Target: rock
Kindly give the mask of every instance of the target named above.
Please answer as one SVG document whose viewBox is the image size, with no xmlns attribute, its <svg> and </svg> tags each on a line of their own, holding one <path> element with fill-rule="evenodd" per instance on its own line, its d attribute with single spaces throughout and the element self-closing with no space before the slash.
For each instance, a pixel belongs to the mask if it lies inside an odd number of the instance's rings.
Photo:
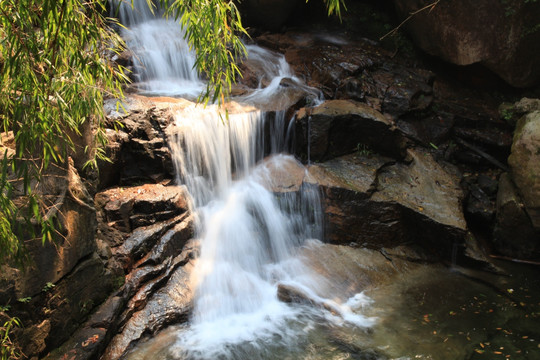
<svg viewBox="0 0 540 360">
<path fill-rule="evenodd" d="M 469 196 L 467 197 L 465 210 L 468 215 L 477 222 L 486 226 L 490 226 L 493 222 L 493 220 L 495 213 L 495 204 L 491 201 L 489 196 L 476 184 L 471 184 L 469 191 Z"/>
<path fill-rule="evenodd" d="M 182 221 L 185 217 L 185 215 L 179 215 L 178 217 L 159 223 L 149 226 L 137 228 L 125 241 L 124 243 L 113 251 L 115 257 L 119 258 L 125 269 L 131 269 L 135 263 L 151 250 L 164 233 L 176 224 Z"/>
<path fill-rule="evenodd" d="M 60 225 L 57 227 L 58 232 L 52 242 L 47 241 L 43 243 L 41 238 L 25 242 L 31 264 L 24 272 L 14 269 L 11 273 L 15 276 L 8 281 L 13 283 L 17 299 L 38 295 L 47 283 L 56 283 L 72 271 L 81 260 L 91 255 L 97 249 L 94 239 L 97 227 L 96 214 L 92 200 L 71 161 L 66 169 L 55 168 L 54 173 L 48 172 L 44 174 L 40 189 L 43 201 L 50 210 L 46 216 L 56 216 Z M 0 298 L 0 303 L 7 303 L 14 299 L 6 299 Z M 11 272 L 6 270 L 6 275 Z"/>
<path fill-rule="evenodd" d="M 512 86 L 519 87 L 535 86 L 540 79 L 540 59 L 537 55 L 540 51 L 540 32 L 537 27 L 540 4 L 536 2 L 527 2 L 520 0 L 514 0 L 503 2 L 496 0 L 483 0 L 472 3 L 465 0 L 456 0 L 449 2 L 438 2 L 433 9 L 415 14 L 405 25 L 416 44 L 426 52 L 458 65 L 467 65 L 479 62 L 496 73 Z M 425 6 L 424 2 L 417 0 L 393 0 L 400 18 L 404 19 L 412 13 Z"/>
<path fill-rule="evenodd" d="M 497 203 L 496 224 L 493 236 L 493 242 L 496 249 L 499 253 L 510 257 L 522 259 L 536 259 L 540 258 L 540 231 L 534 228 L 528 215 L 523 205 L 517 190 L 509 174 L 506 173 L 501 175 L 499 182 L 499 189 L 497 197 Z"/>
<path fill-rule="evenodd" d="M 120 313 L 123 305 L 123 298 L 116 296 L 110 298 L 104 303 L 99 308 L 85 324 L 73 334 L 71 338 L 59 348 L 50 353 L 43 359 L 48 360 L 59 360 L 68 358 L 75 360 L 88 360 L 98 358 L 109 340 L 116 330 L 116 319 Z"/>
<path fill-rule="evenodd" d="M 38 324 L 25 327 L 22 333 L 19 337 L 21 339 L 19 344 L 22 348 L 25 355 L 36 355 L 42 353 L 46 348 L 46 339 L 51 329 L 51 321 L 47 319 Z"/>
<path fill-rule="evenodd" d="M 173 112 L 178 109 L 183 109 L 194 104 L 186 100 L 169 98 L 151 98 L 135 95 L 131 95 L 125 99 L 121 106 L 117 106 L 117 101 L 114 99 L 104 102 L 109 125 L 108 138 L 114 140 L 106 151 L 114 154 L 113 164 L 100 163 L 103 168 L 104 174 L 101 178 L 101 188 L 108 186 L 120 184 L 126 185 L 143 182 L 150 182 L 155 183 L 174 176 L 174 169 L 169 148 L 167 144 L 168 140 L 165 130 L 173 121 Z M 121 123 L 121 130 L 117 130 L 117 123 Z"/>
<path fill-rule="evenodd" d="M 107 144 L 105 149 L 106 155 L 111 161 L 98 161 L 99 175 L 99 184 L 98 188 L 102 189 L 119 184 L 121 176 L 121 168 L 119 165 L 121 161 L 121 158 L 124 145 L 129 141 L 129 135 L 125 132 L 121 130 L 106 129 Z"/>
<path fill-rule="evenodd" d="M 147 226 L 160 221 L 165 221 L 185 212 L 188 208 L 185 191 L 183 187 L 175 186 L 164 186 L 160 184 L 146 184 L 146 185 L 124 188 L 114 188 L 98 193 L 95 198 L 96 206 L 104 212 L 104 221 L 110 223 L 121 231 L 128 232 L 141 226 Z"/>
<path fill-rule="evenodd" d="M 164 328 L 165 326 L 185 321 L 192 308 L 193 294 L 189 279 L 193 266 L 192 262 L 188 261 L 185 265 L 171 268 L 172 272 L 171 276 L 166 285 L 153 294 L 144 308 L 136 311 L 112 340 L 105 351 L 101 359 L 106 360 L 118 359 L 128 350 L 130 346 L 146 335 L 151 335 Z M 179 255 L 184 259 L 186 259 L 186 255 Z"/>
<path fill-rule="evenodd" d="M 535 228 L 540 230 L 540 126 L 540 111 L 534 111 L 522 117 L 518 122 L 515 131 L 511 154 L 508 159 L 508 163 L 511 167 L 513 180 L 516 185 L 521 196 L 527 212 Z"/>
<path fill-rule="evenodd" d="M 319 184 L 325 195 L 325 211 L 328 223 L 327 233 L 331 242 L 339 244 L 355 243 L 376 248 L 385 247 L 392 247 L 409 242 L 416 243 L 443 256 L 449 256 L 454 242 L 462 243 L 467 228 L 461 208 L 461 202 L 463 197 L 458 178 L 448 172 L 427 153 L 416 150 L 409 150 L 409 154 L 413 161 L 409 164 L 396 163 L 390 159 L 374 155 L 349 155 L 310 167 L 309 171 L 312 179 Z"/>
<path fill-rule="evenodd" d="M 302 158 L 317 161 L 329 159 L 365 148 L 369 151 L 373 151 L 399 159 L 403 157 L 403 152 L 405 140 L 389 120 L 380 113 L 365 104 L 352 101 L 340 100 L 330 100 L 314 108 L 303 108 L 298 112 L 296 123 L 297 152 L 302 155 Z"/>
<path fill-rule="evenodd" d="M 350 298 L 363 291 L 379 287 L 401 274 L 420 266 L 406 260 L 403 256 L 390 254 L 385 249 L 375 250 L 338 245 L 326 244 L 316 241 L 311 241 L 303 246 L 302 253 L 307 259 L 306 264 L 318 277 L 318 283 L 317 292 L 319 296 L 334 299 L 338 302 L 344 303 Z"/>
<path fill-rule="evenodd" d="M 171 229 L 166 232 L 148 255 L 144 257 L 141 265 L 154 264 L 160 264 L 165 258 L 174 256 L 179 253 L 187 242 L 189 240 L 193 237 L 195 229 L 193 216 L 188 216 L 178 223 Z"/>
<path fill-rule="evenodd" d="M 377 191 L 373 196 L 371 200 L 380 201 L 393 200 L 413 212 L 420 222 L 427 220 L 433 226 L 431 235 L 427 229 L 431 227 L 428 223 L 424 223 L 425 227 L 421 230 L 424 234 L 418 234 L 425 240 L 431 241 L 435 239 L 440 240 L 448 236 L 456 240 L 463 236 L 467 228 L 461 208 L 463 194 L 459 184 L 459 178 L 438 164 L 429 153 L 419 150 L 408 150 L 408 154 L 412 157 L 412 161 L 410 165 L 397 164 L 386 167 L 379 173 Z M 439 226 L 446 229 L 444 235 L 436 234 L 441 230 L 435 230 Z M 428 218 L 420 220 L 423 216 Z"/>
<path fill-rule="evenodd" d="M 94 256 L 84 261 L 75 268 L 71 274 L 61 281 L 51 290 L 46 295 L 46 304 L 42 310 L 50 321 L 51 328 L 46 340 L 47 348 L 52 349 L 57 347 L 67 340 L 70 335 L 81 325 L 96 306 L 104 301 L 113 289 L 112 278 L 111 274 L 105 270 L 103 262 L 97 256 Z"/>
</svg>

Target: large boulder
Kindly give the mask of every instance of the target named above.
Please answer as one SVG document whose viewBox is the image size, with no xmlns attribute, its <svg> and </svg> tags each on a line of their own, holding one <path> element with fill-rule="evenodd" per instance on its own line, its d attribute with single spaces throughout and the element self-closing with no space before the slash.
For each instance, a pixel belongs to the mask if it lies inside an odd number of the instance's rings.
<svg viewBox="0 0 540 360">
<path fill-rule="evenodd" d="M 375 248 L 395 246 L 411 242 L 416 243 L 443 256 L 449 256 L 455 243 L 462 243 L 467 230 L 461 207 L 463 196 L 458 177 L 451 171 L 437 163 L 429 153 L 417 150 L 409 150 L 409 156 L 413 159 L 409 164 L 399 163 L 373 154 L 369 155 L 355 154 L 336 159 L 310 167 L 310 174 L 320 185 L 325 195 L 325 208 L 328 224 L 328 235 L 331 242 L 340 244 L 355 243 Z"/>
<path fill-rule="evenodd" d="M 526 87 L 538 84 L 540 77 L 540 30 L 538 26 L 538 14 L 540 14 L 540 3 L 534 1 L 512 0 L 508 1 L 488 0 L 469 1 L 465 0 L 438 1 L 432 9 L 422 11 L 412 16 L 405 26 L 418 46 L 428 53 L 458 65 L 482 64 L 496 73 L 512 86 Z M 398 14 L 403 20 L 412 13 L 426 6 L 426 2 L 421 0 L 393 0 Z"/>
<path fill-rule="evenodd" d="M 522 197 L 527 212 L 535 228 L 540 230 L 540 111 L 533 111 L 519 119 L 515 131 L 511 155 L 507 159 L 512 171 L 512 177 Z"/>
</svg>

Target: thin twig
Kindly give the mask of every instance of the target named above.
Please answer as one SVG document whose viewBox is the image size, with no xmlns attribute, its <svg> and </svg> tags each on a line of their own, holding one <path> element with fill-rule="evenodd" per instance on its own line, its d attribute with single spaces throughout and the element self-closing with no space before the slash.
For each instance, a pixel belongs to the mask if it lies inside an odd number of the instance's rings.
<svg viewBox="0 0 540 360">
<path fill-rule="evenodd" d="M 441 0 L 436 0 L 436 1 L 424 7 L 408 14 L 410 15 L 404 20 L 396 27 L 386 34 L 379 39 L 381 41 L 390 35 L 392 35 L 397 32 L 400 28 L 414 16 L 423 11 L 429 9 L 430 13 Z"/>
</svg>

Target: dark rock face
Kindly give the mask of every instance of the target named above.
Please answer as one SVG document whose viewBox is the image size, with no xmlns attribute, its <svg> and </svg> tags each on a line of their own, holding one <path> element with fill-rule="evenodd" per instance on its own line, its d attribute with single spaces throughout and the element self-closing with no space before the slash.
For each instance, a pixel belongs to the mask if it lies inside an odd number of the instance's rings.
<svg viewBox="0 0 540 360">
<path fill-rule="evenodd" d="M 257 26 L 269 30 L 279 30 L 281 27 L 288 19 L 298 4 L 302 4 L 302 1 L 296 0 L 244 0 L 239 2 L 239 6 L 243 14 L 243 22 L 252 26 Z"/>
<path fill-rule="evenodd" d="M 499 178 L 499 187 L 497 199 L 497 220 L 494 232 L 494 245 L 499 253 L 512 257 L 523 259 L 537 259 L 540 255 L 540 231 L 534 227 L 524 208 L 517 190 L 509 174 L 505 173 Z"/>
<path fill-rule="evenodd" d="M 467 65 L 475 63 L 481 63 L 496 73 L 512 86 L 526 87 L 538 84 L 540 77 L 540 59 L 537 55 L 540 51 L 540 31 L 538 31 L 538 16 L 540 9 L 540 3 L 515 0 L 502 2 L 497 0 L 484 0 L 472 2 L 464 0 L 440 1 L 432 10 L 419 13 L 412 17 L 405 26 L 418 46 L 428 53 L 458 65 Z M 425 2 L 417 0 L 395 0 L 394 4 L 399 15 L 404 19 L 411 13 L 425 6 Z"/>
<path fill-rule="evenodd" d="M 398 159 L 403 157 L 405 140 L 395 128 L 390 120 L 384 117 L 381 113 L 362 103 L 344 100 L 330 100 L 314 108 L 303 108 L 298 112 L 296 122 L 296 148 L 305 160 L 309 156 L 309 160 L 316 161 L 323 160 L 353 152 L 361 149 L 375 151 Z"/>
<path fill-rule="evenodd" d="M 189 278 L 193 265 L 190 259 L 192 249 L 188 245 L 185 251 L 172 261 L 166 272 L 155 280 L 148 283 L 138 291 L 128 304 L 123 316 L 124 320 L 119 332 L 112 340 L 101 359 L 118 359 L 128 350 L 131 345 L 145 336 L 154 334 L 168 325 L 185 321 L 192 308 L 193 293 L 189 282 Z"/>
<path fill-rule="evenodd" d="M 352 242 L 377 248 L 383 246 L 394 246 L 412 241 L 421 244 L 431 250 L 439 251 L 441 255 L 447 256 L 454 242 L 461 243 L 467 229 L 461 208 L 461 203 L 463 196 L 458 179 L 434 161 L 429 153 L 409 150 L 412 160 L 410 164 L 397 163 L 375 156 L 351 155 L 312 167 L 309 171 L 318 181 L 326 195 L 326 212 L 329 223 L 329 240 L 335 243 L 346 244 Z"/>
<path fill-rule="evenodd" d="M 60 225 L 55 241 L 42 243 L 41 239 L 36 239 L 27 243 L 28 255 L 32 262 L 25 271 L 17 270 L 6 265 L 2 267 L 2 290 L 0 290 L 0 303 L 11 306 L 25 327 L 16 334 L 27 356 L 36 356 L 47 349 L 57 346 L 67 339 L 72 331 L 78 327 L 94 307 L 105 299 L 112 289 L 112 276 L 105 268 L 104 262 L 96 255 L 97 247 L 95 241 L 97 226 L 96 213 L 91 197 L 70 159 L 66 169 L 62 169 L 59 173 L 44 174 L 40 187 L 43 200 L 55 210 Z M 15 299 L 26 299 L 22 303 Z"/>
</svg>

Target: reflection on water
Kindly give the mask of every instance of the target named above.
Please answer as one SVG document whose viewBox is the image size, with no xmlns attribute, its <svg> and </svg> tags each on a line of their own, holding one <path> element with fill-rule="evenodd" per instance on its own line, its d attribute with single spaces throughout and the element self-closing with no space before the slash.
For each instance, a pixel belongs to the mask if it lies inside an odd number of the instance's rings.
<svg viewBox="0 0 540 360">
<path fill-rule="evenodd" d="M 367 293 L 375 300 L 375 306 L 370 310 L 381 319 L 374 329 L 371 344 L 384 351 L 390 358 L 452 360 L 469 359 L 540 359 L 540 281 L 538 269 L 502 264 L 513 276 L 499 276 L 484 272 L 477 272 L 463 269 L 455 271 L 444 269 L 425 271 L 420 269 L 385 287 Z"/>
</svg>

